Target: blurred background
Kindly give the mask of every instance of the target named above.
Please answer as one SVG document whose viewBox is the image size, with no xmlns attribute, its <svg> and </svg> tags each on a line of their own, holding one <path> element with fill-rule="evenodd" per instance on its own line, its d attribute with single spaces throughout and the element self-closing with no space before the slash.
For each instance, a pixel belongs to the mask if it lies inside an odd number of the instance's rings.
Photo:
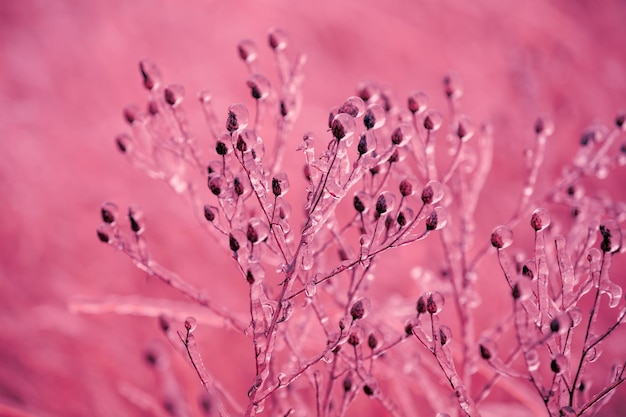
<svg viewBox="0 0 626 417">
<path fill-rule="evenodd" d="M 168 267 L 207 289 L 231 308 L 245 310 L 245 285 L 234 272 L 231 260 L 200 231 L 187 206 L 172 194 L 165 184 L 152 181 L 131 167 L 114 148 L 114 135 L 127 129 L 122 117 L 123 106 L 145 101 L 137 62 L 147 56 L 159 64 L 167 81 L 184 84 L 189 99 L 186 105 L 197 137 L 209 135 L 194 99 L 197 90 L 212 90 L 219 115 L 234 101 L 247 100 L 246 70 L 236 55 L 236 44 L 247 37 L 258 42 L 263 64 L 271 67 L 271 53 L 266 47 L 266 30 L 279 25 L 290 35 L 290 51 L 307 53 L 303 111 L 294 131 L 294 149 L 302 133 L 308 130 L 324 135 L 328 109 L 354 94 L 359 83 L 370 79 L 391 86 L 401 100 L 412 90 L 425 90 L 435 107 L 446 108 L 441 84 L 444 74 L 454 73 L 463 83 L 462 109 L 475 120 L 493 124 L 496 147 L 493 175 L 487 185 L 483 229 L 488 232 L 511 212 L 518 195 L 502 199 L 502 190 L 519 189 L 523 164 L 522 152 L 532 138 L 532 126 L 538 113 L 551 114 L 557 126 L 540 183 L 545 185 L 574 154 L 582 130 L 591 123 L 612 124 L 616 112 L 626 107 L 626 4 L 623 0 L 482 1 L 447 0 L 391 1 L 219 1 L 103 0 L 84 2 L 73 0 L 0 0 L 0 361 L 0 415 L 63 416 L 142 415 L 119 392 L 125 382 L 149 391 L 164 383 L 144 364 L 144 350 L 160 336 L 155 319 L 109 314 L 94 315 L 72 314 L 67 306 L 77 297 L 146 296 L 182 300 L 177 294 L 141 273 L 124 257 L 96 240 L 100 203 L 112 199 L 123 209 L 134 202 L 144 207 L 148 221 L 148 241 L 155 256 Z M 250 380 L 249 367 L 228 357 L 249 357 L 247 343 L 231 333 L 216 331 L 203 339 L 203 353 L 222 359 L 219 374 L 228 388 L 241 378 Z M 177 357 L 178 376 L 196 387 L 197 380 L 183 360 Z M 623 200 L 626 195 L 622 184 L 604 184 Z M 617 397 L 606 415 L 626 406 L 623 395 Z M 219 340 L 232 338 L 227 351 Z M 298 158 L 289 169 L 298 169 Z"/>
</svg>

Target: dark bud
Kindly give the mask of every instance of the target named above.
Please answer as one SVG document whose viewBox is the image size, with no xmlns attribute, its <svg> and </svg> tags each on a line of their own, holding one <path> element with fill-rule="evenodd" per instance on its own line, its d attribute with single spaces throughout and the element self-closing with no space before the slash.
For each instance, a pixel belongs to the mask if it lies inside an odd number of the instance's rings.
<svg viewBox="0 0 626 417">
<path fill-rule="evenodd" d="M 126 153 L 130 150 L 131 142 L 131 137 L 126 134 L 119 134 L 115 139 L 116 146 L 118 150 L 122 153 Z"/>
<path fill-rule="evenodd" d="M 422 192 L 421 199 L 422 200 L 424 204 L 431 204 L 433 201 L 434 194 L 434 190 L 429 186 L 425 186 Z"/>
<path fill-rule="evenodd" d="M 355 195 L 353 201 L 353 205 L 356 211 L 360 213 L 363 213 L 365 210 L 365 206 L 361 200 L 358 196 L 359 195 Z"/>
<path fill-rule="evenodd" d="M 215 147 L 217 154 L 221 156 L 225 156 L 228 152 L 228 147 L 225 143 L 220 140 L 218 140 Z"/>
<path fill-rule="evenodd" d="M 378 197 L 375 208 L 377 213 L 381 215 L 387 212 L 388 208 L 386 199 L 384 194 L 382 194 Z"/>
<path fill-rule="evenodd" d="M 352 380 L 350 377 L 350 375 L 348 375 L 344 378 L 343 382 L 343 386 L 344 392 L 348 392 L 351 390 L 352 386 Z"/>
<path fill-rule="evenodd" d="M 100 241 L 104 243 L 108 243 L 110 239 L 109 234 L 104 231 L 100 229 L 98 230 L 97 231 L 97 235 Z"/>
<path fill-rule="evenodd" d="M 242 196 L 245 190 L 244 186 L 240 178 L 236 176 L 233 182 L 234 191 L 237 196 Z"/>
<path fill-rule="evenodd" d="M 368 151 L 367 143 L 367 139 L 365 135 L 361 135 L 357 146 L 357 150 L 360 156 L 361 156 L 367 153 Z"/>
<path fill-rule="evenodd" d="M 396 219 L 398 224 L 400 227 L 404 227 L 407 223 L 407 220 L 405 215 L 403 211 L 400 211 L 398 214 L 397 219 Z"/>
<path fill-rule="evenodd" d="M 351 333 L 348 338 L 347 343 L 352 346 L 357 346 L 360 344 L 360 340 L 358 335 L 354 333 Z"/>
<path fill-rule="evenodd" d="M 237 118 L 237 116 L 234 112 L 230 111 L 228 113 L 226 125 L 226 129 L 227 129 L 229 133 L 231 133 L 237 130 L 239 126 Z M 239 149 L 239 141 L 237 144 L 237 148 Z"/>
<path fill-rule="evenodd" d="M 141 114 L 139 109 L 138 107 L 134 105 L 129 105 L 131 106 L 128 106 L 124 109 L 123 114 L 124 118 L 128 124 L 132 125 L 141 118 Z"/>
<path fill-rule="evenodd" d="M 405 197 L 409 196 L 413 194 L 413 187 L 411 183 L 411 182 L 406 179 L 404 179 L 400 182 L 399 186 L 399 190 L 402 196 Z"/>
<path fill-rule="evenodd" d="M 520 288 L 518 283 L 517 283 L 513 286 L 512 291 L 512 297 L 516 300 L 520 298 L 522 294 L 522 292 Z"/>
<path fill-rule="evenodd" d="M 287 46 L 287 37 L 286 33 L 282 30 L 277 28 L 270 29 L 268 36 L 268 42 L 270 47 L 275 51 L 279 51 L 284 50 Z"/>
<path fill-rule="evenodd" d="M 350 316 L 351 314 L 353 320 L 358 320 L 363 318 L 365 314 L 365 307 L 363 301 L 364 300 L 358 300 L 358 301 L 354 303 L 350 310 Z"/>
<path fill-rule="evenodd" d="M 551 371 L 557 374 L 561 372 L 561 369 L 556 359 L 552 359 L 550 365 Z"/>
<path fill-rule="evenodd" d="M 406 336 L 412 336 L 413 334 L 413 324 L 411 323 L 407 323 L 404 329 Z"/>
<path fill-rule="evenodd" d="M 482 359 L 486 360 L 490 360 L 492 356 L 492 354 L 490 350 L 482 344 L 480 344 L 479 347 L 480 351 L 480 355 Z"/>
<path fill-rule="evenodd" d="M 626 113 L 621 113 L 616 116 L 615 122 L 616 126 L 620 129 L 624 129 L 625 127 L 626 117 Z"/>
<path fill-rule="evenodd" d="M 164 92 L 164 96 L 165 100 L 170 106 L 174 107 L 178 106 L 182 102 L 184 95 L 184 89 L 182 85 L 169 85 Z"/>
<path fill-rule="evenodd" d="M 280 196 L 282 192 L 281 190 L 280 183 L 276 178 L 273 178 L 272 181 L 272 191 L 275 196 Z"/>
<path fill-rule="evenodd" d="M 246 233 L 247 238 L 252 244 L 256 243 L 259 239 L 258 233 L 257 232 L 252 224 L 248 224 L 247 230 Z"/>
<path fill-rule="evenodd" d="M 370 334 L 368 337 L 368 341 L 367 343 L 369 348 L 373 350 L 378 346 L 378 341 L 375 335 L 374 334 Z"/>
<path fill-rule="evenodd" d="M 398 162 L 400 159 L 400 157 L 398 149 L 395 149 L 391 156 L 389 157 L 388 161 L 390 164 Z"/>
<path fill-rule="evenodd" d="M 155 353 L 151 350 L 147 350 L 144 354 L 144 359 L 149 366 L 153 367 L 156 365 L 157 361 L 157 357 Z"/>
<path fill-rule="evenodd" d="M 365 114 L 363 120 L 364 125 L 367 130 L 373 129 L 376 123 L 376 118 L 373 112 L 369 109 L 368 109 Z"/>
<path fill-rule="evenodd" d="M 118 214 L 118 210 L 117 206 L 113 203 L 107 202 L 102 205 L 101 210 L 101 215 L 102 219 L 105 223 L 112 224 L 116 222 Z"/>
<path fill-rule="evenodd" d="M 425 224 L 428 231 L 436 230 L 438 223 L 438 218 L 437 213 L 436 211 L 432 211 L 427 218 Z"/>
<path fill-rule="evenodd" d="M 550 323 L 550 329 L 552 333 L 558 333 L 561 327 L 561 325 L 558 319 L 556 318 L 554 318 Z"/>
<path fill-rule="evenodd" d="M 246 141 L 245 141 L 243 137 L 239 136 L 236 143 L 236 149 L 241 152 L 243 153 L 247 151 L 248 150 L 248 146 Z"/>
<path fill-rule="evenodd" d="M 168 320 L 163 316 L 159 316 L 159 325 L 160 329 L 164 332 L 167 332 L 170 328 L 170 324 Z"/>
<path fill-rule="evenodd" d="M 207 221 L 212 222 L 214 221 L 216 217 L 215 208 L 208 205 L 205 205 L 204 208 L 204 216 Z"/>
<path fill-rule="evenodd" d="M 427 305 L 426 300 L 424 296 L 420 296 L 417 302 L 416 307 L 416 308 L 418 315 L 426 313 L 427 310 L 426 305 Z"/>
<path fill-rule="evenodd" d="M 363 392 L 368 396 L 372 396 L 374 394 L 374 390 L 368 385 L 364 385 L 363 388 Z"/>
<path fill-rule="evenodd" d="M 132 231 L 138 235 L 144 232 L 145 228 L 145 225 L 143 217 L 143 212 L 136 207 L 130 207 L 128 213 L 129 218 Z"/>
<path fill-rule="evenodd" d="M 161 81 L 161 74 L 159 69 L 153 61 L 145 59 L 140 62 L 140 65 L 139 65 L 144 87 L 149 90 L 153 90 L 159 86 Z"/>
<path fill-rule="evenodd" d="M 237 252 L 240 248 L 240 245 L 236 238 L 231 234 L 229 236 L 229 244 L 230 248 L 233 252 Z"/>
<path fill-rule="evenodd" d="M 251 270 L 248 270 L 246 274 L 246 281 L 250 284 L 254 284 L 255 280 L 254 276 Z"/>
<path fill-rule="evenodd" d="M 218 196 L 222 193 L 223 189 L 223 181 L 224 183 L 223 177 L 219 176 L 210 176 L 208 182 L 208 187 L 213 194 L 217 196 Z"/>
<path fill-rule="evenodd" d="M 533 272 L 528 265 L 523 265 L 522 268 L 522 275 L 526 277 L 531 280 L 534 279 L 534 274 Z"/>
</svg>

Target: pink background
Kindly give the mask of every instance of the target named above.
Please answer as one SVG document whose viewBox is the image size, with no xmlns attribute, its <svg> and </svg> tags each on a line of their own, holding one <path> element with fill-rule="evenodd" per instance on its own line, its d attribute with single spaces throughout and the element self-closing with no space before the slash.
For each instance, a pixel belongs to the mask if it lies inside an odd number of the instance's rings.
<svg viewBox="0 0 626 417">
<path fill-rule="evenodd" d="M 626 107 L 626 3 L 620 0 L 490 1 L 443 0 L 401 1 L 208 1 L 21 1 L 0 2 L 0 263 L 0 415 L 6 405 L 40 416 L 140 415 L 116 390 L 119 383 L 126 380 L 149 391 L 154 389 L 154 374 L 142 363 L 142 349 L 159 336 L 155 320 L 117 315 L 74 315 L 66 307 L 73 297 L 138 294 L 180 299 L 178 295 L 137 271 L 125 258 L 96 241 L 100 203 L 113 199 L 123 208 L 136 202 L 145 208 L 149 223 L 148 241 L 159 261 L 205 288 L 232 308 L 245 309 L 245 285 L 233 272 L 232 262 L 200 232 L 187 207 L 162 185 L 134 170 L 114 149 L 113 137 L 126 128 L 121 116 L 122 106 L 145 100 L 137 68 L 138 59 L 148 56 L 160 64 L 167 81 L 183 83 L 191 99 L 187 105 L 196 133 L 207 134 L 193 99 L 196 91 L 207 88 L 215 94 L 218 110 L 249 96 L 245 86 L 246 70 L 236 57 L 236 43 L 245 37 L 257 40 L 268 68 L 270 55 L 264 45 L 267 28 L 278 25 L 288 32 L 293 50 L 307 52 L 305 106 L 294 135 L 311 130 L 323 135 L 328 109 L 353 94 L 360 81 L 375 80 L 391 85 L 401 99 L 411 90 L 424 89 L 435 107 L 445 108 L 441 87 L 442 75 L 452 70 L 464 85 L 463 109 L 475 120 L 491 120 L 495 132 L 497 177 L 490 177 L 488 190 L 519 189 L 523 166 L 522 151 L 532 138 L 531 126 L 538 113 L 552 114 L 558 130 L 550 147 L 540 184 L 547 185 L 562 162 L 571 158 L 583 127 L 594 121 L 610 125 L 617 111 Z M 204 336 L 201 350 L 214 359 L 214 370 L 230 388 L 250 379 L 249 370 L 236 357 L 248 358 L 248 345 L 241 337 L 219 332 Z M 488 193 L 483 211 L 486 221 L 478 226 L 487 232 L 510 213 L 517 197 L 503 200 L 501 192 Z M 187 364 L 178 359 L 179 377 L 195 388 L 196 380 Z M 626 406 L 622 387 L 606 415 Z M 626 195 L 622 186 L 607 184 L 623 200 Z M 407 256 L 398 258 L 408 269 L 411 260 Z"/>
</svg>

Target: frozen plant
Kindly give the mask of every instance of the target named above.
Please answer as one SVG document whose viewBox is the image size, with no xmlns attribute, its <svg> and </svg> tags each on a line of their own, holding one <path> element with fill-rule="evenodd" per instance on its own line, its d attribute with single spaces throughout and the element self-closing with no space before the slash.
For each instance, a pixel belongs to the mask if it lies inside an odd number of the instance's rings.
<svg viewBox="0 0 626 417">
<path fill-rule="evenodd" d="M 301 109 L 304 55 L 290 56 L 284 31 L 274 28 L 268 38 L 278 71 L 276 81 L 260 72 L 257 46 L 247 39 L 238 45 L 239 56 L 248 68 L 249 104 L 236 103 L 216 112 L 210 92 L 197 95 L 209 129 L 205 134 L 193 133 L 186 114 L 183 86 L 175 84 L 165 85 L 159 68 L 149 60 L 140 61 L 140 70 L 148 96 L 147 107 L 128 106 L 123 113 L 133 134 L 119 134 L 115 144 L 131 163 L 151 177 L 165 181 L 175 193 L 187 199 L 201 226 L 232 258 L 248 288 L 249 310 L 232 312 L 153 258 L 149 249 L 145 211 L 132 205 L 124 216 L 113 202 L 101 207 L 102 223 L 96 232 L 100 240 L 128 256 L 137 267 L 190 298 L 188 308 L 152 305 L 137 298 L 133 306 L 119 305 L 117 310 L 152 316 L 157 309 L 162 333 L 172 349 L 158 348 L 147 352 L 148 364 L 164 371 L 171 350 L 186 358 L 205 390 L 200 410 L 208 415 L 345 416 L 354 404 L 368 398 L 392 416 L 428 415 L 471 416 L 495 414 L 490 395 L 505 396 L 509 407 L 536 413 L 539 403 L 547 416 L 590 416 L 609 400 L 626 378 L 624 354 L 593 390 L 591 368 L 598 366 L 602 346 L 616 333 L 626 314 L 622 290 L 609 273 L 612 258 L 623 252 L 620 224 L 626 215 L 625 204 L 584 191 L 585 180 L 606 177 L 612 170 L 626 163 L 623 115 L 618 116 L 614 129 L 595 128 L 584 135 L 577 158 L 547 192 L 537 191 L 541 166 L 554 126 L 547 116 L 536 120 L 534 145 L 527 151 L 528 169 L 516 209 L 509 221 L 486 236 L 477 233 L 478 204 L 493 158 L 493 132 L 489 126 L 476 124 L 460 111 L 461 86 L 454 77 L 444 78 L 448 118 L 429 106 L 427 94 L 413 91 L 401 105 L 390 91 L 373 82 L 361 84 L 356 94 L 331 109 L 324 137 L 294 133 L 294 123 Z M 238 392 L 229 392 L 213 374 L 195 334 L 210 331 L 189 314 L 199 306 L 214 319 L 209 322 L 247 336 L 255 369 L 251 380 Z M 380 265 L 400 247 L 425 245 L 441 246 L 442 259 L 415 266 L 413 272 L 420 294 L 379 295 L 369 289 L 375 280 L 389 279 Z M 506 280 L 512 310 L 490 328 L 480 328 L 474 317 L 482 306 L 478 282 Z M 168 406 L 154 396 L 126 385 L 122 392 L 136 406 L 156 414 L 186 415 L 188 408 Z M 511 252 L 514 227 L 528 221 L 535 235 L 531 253 Z M 303 173 L 283 172 L 283 161 L 294 149 L 302 155 Z M 606 308 L 602 295 L 609 296 L 608 309 L 621 309 L 610 325 L 599 318 Z M 305 201 L 288 203 L 289 188 L 306 189 Z M 480 266 L 496 256 L 500 266 L 499 275 Z M 74 308 L 95 311 L 99 302 L 84 300 Z"/>
</svg>

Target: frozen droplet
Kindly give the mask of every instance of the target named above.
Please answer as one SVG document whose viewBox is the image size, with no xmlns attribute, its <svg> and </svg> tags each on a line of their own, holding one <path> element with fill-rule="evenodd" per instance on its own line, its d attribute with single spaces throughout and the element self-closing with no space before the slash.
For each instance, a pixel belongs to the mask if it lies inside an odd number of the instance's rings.
<svg viewBox="0 0 626 417">
<path fill-rule="evenodd" d="M 356 125 L 355 121 L 353 117 L 345 113 L 340 113 L 334 116 L 330 124 L 331 131 L 336 140 L 344 140 L 350 138 L 354 133 L 356 129 Z"/>
<path fill-rule="evenodd" d="M 360 137 L 357 145 L 357 149 L 359 156 L 363 156 L 371 154 L 376 148 L 376 136 L 369 130 L 363 133 L 362 133 Z"/>
<path fill-rule="evenodd" d="M 123 133 L 116 136 L 115 141 L 116 146 L 120 152 L 125 154 L 127 153 L 131 153 L 133 148 L 133 141 L 132 137 L 127 134 Z"/>
<path fill-rule="evenodd" d="M 439 339 L 441 346 L 445 346 L 446 345 L 452 340 L 452 332 L 450 328 L 448 326 L 442 325 L 440 328 L 439 335 Z"/>
<path fill-rule="evenodd" d="M 249 40 L 243 40 L 237 46 L 239 57 L 243 60 L 248 63 L 254 62 L 257 59 L 258 53 L 256 45 L 253 41 Z"/>
<path fill-rule="evenodd" d="M 187 317 L 184 322 L 184 326 L 187 331 L 187 332 L 192 333 L 197 327 L 197 320 L 193 317 L 189 316 L 191 317 Z"/>
<path fill-rule="evenodd" d="M 344 113 L 348 114 L 354 118 L 360 117 L 365 111 L 365 104 L 362 98 L 356 96 L 352 96 L 345 101 L 343 105 L 339 107 L 339 113 Z"/>
<path fill-rule="evenodd" d="M 556 374 L 561 374 L 566 371 L 569 367 L 569 362 L 566 356 L 562 354 L 559 353 L 551 360 L 550 367 L 552 371 Z"/>
<path fill-rule="evenodd" d="M 362 319 L 367 315 L 371 308 L 371 301 L 367 298 L 362 298 L 353 304 L 350 310 L 350 315 L 353 320 L 357 320 Z"/>
<path fill-rule="evenodd" d="M 447 219 L 448 213 L 446 207 L 437 206 L 439 207 L 435 207 L 427 217 L 425 223 L 426 229 L 430 231 L 443 229 L 447 223 Z"/>
<path fill-rule="evenodd" d="M 111 202 L 104 202 L 101 207 L 101 215 L 103 222 L 114 225 L 119 217 L 119 209 L 117 205 Z"/>
<path fill-rule="evenodd" d="M 326 363 L 332 363 L 334 359 L 334 355 L 331 350 L 326 350 L 323 355 L 322 358 L 322 360 Z"/>
<path fill-rule="evenodd" d="M 491 235 L 490 239 L 492 246 L 498 249 L 504 249 L 508 247 L 512 244 L 513 240 L 513 233 L 511 229 L 507 226 L 499 226 L 494 229 Z"/>
<path fill-rule="evenodd" d="M 569 406 L 564 406 L 559 409 L 559 417 L 577 417 L 578 415 L 574 408 L 573 408 Z"/>
<path fill-rule="evenodd" d="M 115 236 L 115 231 L 112 225 L 108 223 L 103 223 L 98 227 L 97 231 L 97 235 L 100 241 L 104 243 L 107 243 L 112 244 Z"/>
<path fill-rule="evenodd" d="M 544 114 L 539 116 L 536 120 L 534 127 L 535 133 L 539 135 L 545 136 L 549 136 L 553 134 L 555 126 L 553 121 L 551 117 Z"/>
<path fill-rule="evenodd" d="M 316 284 L 314 280 L 308 281 L 305 287 L 305 295 L 310 298 L 314 296 L 316 294 L 317 288 Z"/>
<path fill-rule="evenodd" d="M 599 344 L 595 345 L 595 346 L 588 350 L 588 352 L 586 356 L 586 360 L 591 363 L 597 361 L 600 357 L 602 353 L 602 350 Z"/>
<path fill-rule="evenodd" d="M 437 291 L 432 291 L 434 292 L 429 292 L 425 294 L 426 302 L 426 309 L 429 314 L 433 315 L 437 315 L 442 311 L 445 301 L 444 297 L 441 293 Z"/>
<path fill-rule="evenodd" d="M 528 300 L 532 296 L 533 292 L 532 288 L 531 281 L 524 277 L 523 277 L 518 280 L 514 283 L 512 290 L 512 295 L 514 299 L 522 301 Z"/>
<path fill-rule="evenodd" d="M 423 204 L 435 204 L 439 202 L 443 198 L 444 194 L 444 187 L 439 181 L 432 180 L 427 183 L 424 187 L 422 191 L 421 197 Z"/>
<path fill-rule="evenodd" d="M 185 91 L 183 86 L 179 84 L 173 84 L 169 85 L 165 88 L 164 95 L 165 100 L 170 106 L 175 107 L 179 106 L 183 100 Z"/>
<path fill-rule="evenodd" d="M 363 120 L 364 125 L 368 130 L 373 129 L 377 129 L 381 127 L 385 124 L 386 118 L 386 113 L 383 107 L 377 103 L 369 105 L 365 113 Z"/>
<path fill-rule="evenodd" d="M 142 209 L 135 205 L 129 207 L 128 213 L 131 229 L 136 235 L 141 235 L 145 230 L 145 222 L 144 213 Z"/>
<path fill-rule="evenodd" d="M 540 363 L 540 359 L 538 354 L 536 350 L 533 349 L 528 351 L 524 354 L 527 365 L 529 371 L 532 372 L 536 371 L 539 367 Z"/>
<path fill-rule="evenodd" d="M 290 186 L 287 174 L 282 172 L 275 175 L 272 179 L 272 190 L 273 194 L 277 197 L 285 195 L 289 190 Z"/>
<path fill-rule="evenodd" d="M 456 128 L 455 129 L 457 137 L 463 142 L 468 141 L 473 136 L 474 132 L 474 127 L 470 119 L 466 116 L 460 116 L 456 124 Z"/>
<path fill-rule="evenodd" d="M 412 113 L 417 114 L 421 114 L 426 110 L 428 102 L 428 97 L 425 92 L 418 91 L 410 93 L 408 100 L 408 108 Z"/>
<path fill-rule="evenodd" d="M 430 110 L 426 113 L 423 124 L 425 128 L 429 131 L 435 132 L 441 127 L 442 123 L 442 118 L 441 113 L 435 110 Z"/>
<path fill-rule="evenodd" d="M 572 327 L 576 327 L 577 326 L 582 322 L 583 314 L 580 308 L 576 307 L 574 307 L 569 310 L 568 310 L 567 314 L 569 314 L 572 323 Z"/>
<path fill-rule="evenodd" d="M 246 274 L 246 279 L 249 284 L 257 284 L 263 281 L 265 275 L 265 271 L 263 267 L 260 263 L 256 262 L 251 262 L 248 266 Z"/>
<path fill-rule="evenodd" d="M 140 70 L 143 80 L 144 87 L 149 90 L 153 90 L 158 88 L 162 81 L 162 77 L 161 72 L 157 65 L 152 61 L 148 59 L 144 59 L 140 61 Z"/>
<path fill-rule="evenodd" d="M 537 208 L 539 209 L 534 210 L 531 216 L 530 222 L 531 226 L 535 231 L 539 231 L 543 230 L 549 226 L 551 221 L 550 217 L 550 213 L 546 209 L 542 208 Z"/>
<path fill-rule="evenodd" d="M 281 372 L 277 376 L 278 382 L 280 386 L 285 386 L 285 385 L 287 382 L 287 376 L 286 374 Z"/>
<path fill-rule="evenodd" d="M 607 219 L 599 226 L 599 230 L 602 237 L 601 246 L 601 251 L 606 252 L 614 253 L 620 250 L 622 243 L 622 232 L 619 224 L 616 220 L 612 219 Z"/>
<path fill-rule="evenodd" d="M 490 360 L 494 359 L 497 355 L 497 349 L 495 343 L 493 339 L 484 337 L 480 339 L 479 344 L 479 353 L 482 359 L 486 360 Z"/>
<path fill-rule="evenodd" d="M 395 201 L 396 197 L 393 193 L 389 191 L 384 191 L 386 192 L 381 193 L 378 198 L 375 205 L 376 212 L 381 215 L 394 210 L 395 206 Z"/>
<path fill-rule="evenodd" d="M 415 130 L 412 124 L 402 123 L 392 132 L 391 137 L 392 144 L 398 146 L 404 146 L 413 138 L 415 134 Z"/>
<path fill-rule="evenodd" d="M 279 28 L 271 28 L 268 34 L 268 41 L 269 45 L 273 50 L 278 51 L 282 51 L 287 47 L 288 43 L 288 39 L 287 35 L 285 31 Z"/>
<path fill-rule="evenodd" d="M 264 75 L 257 73 L 250 75 L 247 81 L 247 85 L 250 89 L 253 98 L 257 100 L 262 100 L 266 98 L 270 95 L 271 90 L 271 86 L 270 82 Z"/>
<path fill-rule="evenodd" d="M 249 114 L 246 106 L 240 103 L 236 103 L 229 106 L 226 125 L 226 129 L 231 133 L 237 131 L 241 131 L 247 127 L 249 120 Z"/>
</svg>

